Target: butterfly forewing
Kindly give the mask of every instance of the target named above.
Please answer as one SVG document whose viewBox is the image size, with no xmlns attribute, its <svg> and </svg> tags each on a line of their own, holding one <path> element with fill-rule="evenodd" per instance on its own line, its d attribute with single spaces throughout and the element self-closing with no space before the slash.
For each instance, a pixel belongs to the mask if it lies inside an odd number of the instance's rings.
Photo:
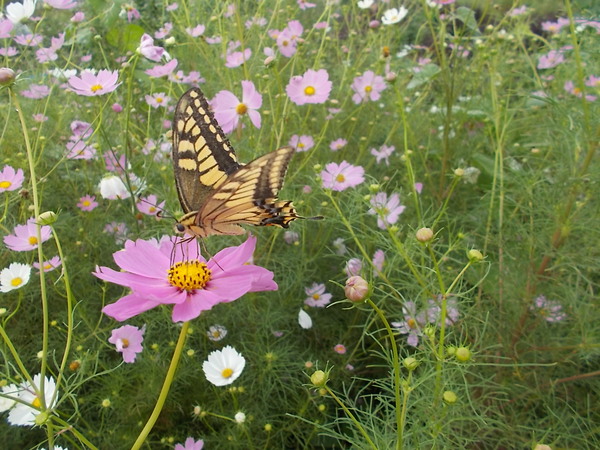
<svg viewBox="0 0 600 450">
<path fill-rule="evenodd" d="M 197 211 L 213 190 L 225 181 L 229 175 L 237 171 L 240 166 L 232 146 L 213 116 L 208 103 L 202 92 L 199 88 L 192 88 L 181 97 L 176 107 L 173 125 L 173 147 L 172 154 L 178 195 L 183 209 L 185 213 Z"/>
</svg>

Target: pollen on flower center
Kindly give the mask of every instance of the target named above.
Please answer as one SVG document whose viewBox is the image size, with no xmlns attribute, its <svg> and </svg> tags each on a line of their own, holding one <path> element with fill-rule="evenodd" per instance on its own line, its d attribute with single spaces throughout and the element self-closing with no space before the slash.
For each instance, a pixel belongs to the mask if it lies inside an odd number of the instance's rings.
<svg viewBox="0 0 600 450">
<path fill-rule="evenodd" d="M 310 96 L 314 95 L 316 92 L 315 88 L 312 86 L 307 86 L 304 90 L 305 95 Z"/>
<path fill-rule="evenodd" d="M 170 284 L 182 290 L 191 291 L 204 288 L 211 278 L 211 271 L 208 269 L 206 264 L 197 260 L 191 261 L 179 262 L 169 268 L 168 276 L 168 280 Z"/>
<path fill-rule="evenodd" d="M 244 103 L 239 103 L 236 108 L 236 112 L 238 115 L 242 115 L 247 113 L 248 108 L 247 107 Z"/>
<path fill-rule="evenodd" d="M 20 286 L 23 282 L 22 278 L 18 277 L 16 277 L 11 280 L 12 287 L 13 286 Z"/>
<path fill-rule="evenodd" d="M 129 347 L 129 343 L 128 339 L 124 338 L 122 338 L 120 339 L 122 348 L 127 348 Z"/>
<path fill-rule="evenodd" d="M 316 293 L 312 295 L 312 297 L 314 300 L 318 300 L 320 297 L 320 295 Z"/>
<path fill-rule="evenodd" d="M 409 328 L 412 329 L 416 329 L 416 320 L 413 318 L 411 318 L 406 321 L 406 322 Z"/>
<path fill-rule="evenodd" d="M 4 189 L 8 189 L 11 185 L 12 183 L 9 181 L 0 181 L 0 188 Z"/>
<path fill-rule="evenodd" d="M 228 378 L 232 376 L 233 374 L 233 370 L 230 368 L 224 368 L 221 374 L 223 378 Z"/>
<path fill-rule="evenodd" d="M 341 183 L 345 181 L 345 176 L 342 174 L 340 174 L 336 176 L 336 181 Z"/>
<path fill-rule="evenodd" d="M 370 93 L 372 90 L 373 89 L 372 86 L 368 85 L 364 87 L 364 89 L 366 93 Z"/>
<path fill-rule="evenodd" d="M 37 237 L 33 236 L 30 236 L 28 239 L 28 241 L 30 245 L 34 245 L 38 244 L 38 240 Z"/>
<path fill-rule="evenodd" d="M 96 92 L 104 88 L 101 85 L 97 84 L 92 86 L 91 85 L 90 90 L 95 93 Z"/>
<path fill-rule="evenodd" d="M 39 397 L 36 396 L 32 402 L 31 404 L 34 408 L 38 409 L 42 407 Z"/>
</svg>

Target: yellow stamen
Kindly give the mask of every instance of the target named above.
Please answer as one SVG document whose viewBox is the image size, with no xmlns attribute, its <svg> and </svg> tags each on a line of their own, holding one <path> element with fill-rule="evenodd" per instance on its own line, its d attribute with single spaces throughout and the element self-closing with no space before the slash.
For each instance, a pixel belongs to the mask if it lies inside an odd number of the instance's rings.
<svg viewBox="0 0 600 450">
<path fill-rule="evenodd" d="M 372 90 L 372 86 L 368 85 L 364 88 L 364 90 L 366 93 L 370 93 Z"/>
<path fill-rule="evenodd" d="M 415 319 L 413 318 L 411 318 L 406 321 L 406 322 L 409 328 L 412 329 L 416 329 L 417 327 L 417 323 Z"/>
<path fill-rule="evenodd" d="M 194 259 L 193 261 L 178 262 L 168 270 L 168 280 L 170 284 L 182 290 L 191 291 L 204 288 L 211 278 L 211 271 L 208 269 L 206 264 Z"/>
<path fill-rule="evenodd" d="M 122 348 L 127 348 L 129 347 L 129 343 L 128 339 L 124 338 L 121 338 Z"/>
<path fill-rule="evenodd" d="M 345 176 L 343 174 L 339 174 L 338 176 L 337 174 L 336 181 L 339 182 L 340 182 L 340 183 L 345 181 Z"/>
<path fill-rule="evenodd" d="M 37 237 L 33 236 L 30 236 L 28 239 L 29 244 L 32 245 L 36 245 L 38 244 L 38 240 Z"/>
<path fill-rule="evenodd" d="M 223 379 L 224 378 L 228 378 L 232 376 L 233 374 L 233 370 L 229 368 L 225 368 L 222 372 Z"/>
<path fill-rule="evenodd" d="M 315 88 L 312 86 L 307 86 L 304 90 L 305 95 L 310 96 L 314 95 L 316 92 Z"/>
<path fill-rule="evenodd" d="M 18 277 L 16 277 L 11 280 L 11 285 L 16 287 L 21 285 L 23 281 L 22 278 Z"/>
<path fill-rule="evenodd" d="M 320 295 L 316 293 L 312 295 L 312 297 L 314 300 L 318 300 L 320 297 Z"/>
<path fill-rule="evenodd" d="M 246 113 L 248 109 L 246 105 L 242 103 L 239 103 L 236 108 L 236 112 L 238 115 L 242 115 Z"/>
<path fill-rule="evenodd" d="M 13 184 L 9 181 L 6 181 L 6 180 L 4 181 L 0 181 L 0 189 L 7 189 Z"/>
<path fill-rule="evenodd" d="M 42 405 L 40 399 L 37 397 L 35 397 L 31 404 L 34 408 L 39 409 L 40 409 Z"/>
<path fill-rule="evenodd" d="M 90 87 L 90 90 L 94 93 L 104 88 L 102 87 L 104 86 L 97 84 Z"/>
</svg>

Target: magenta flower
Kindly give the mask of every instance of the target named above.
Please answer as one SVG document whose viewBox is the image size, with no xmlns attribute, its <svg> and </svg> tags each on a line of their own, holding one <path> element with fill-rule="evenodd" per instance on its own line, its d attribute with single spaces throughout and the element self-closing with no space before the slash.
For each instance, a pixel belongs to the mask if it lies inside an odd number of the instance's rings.
<svg viewBox="0 0 600 450">
<path fill-rule="evenodd" d="M 119 321 L 126 320 L 152 308 L 164 304 L 174 305 L 172 316 L 173 322 L 188 321 L 199 316 L 202 311 L 210 310 L 214 306 L 220 303 L 234 301 L 249 292 L 276 290 L 278 285 L 273 281 L 273 273 L 261 267 L 248 264 L 256 245 L 256 238 L 252 235 L 240 246 L 223 249 L 207 262 L 201 255 L 196 240 L 172 240 L 166 237 L 159 242 L 152 240 L 126 241 L 124 249 L 113 254 L 115 261 L 122 271 L 118 271 L 105 267 L 97 267 L 95 275 L 104 280 L 125 286 L 133 291 L 116 302 L 103 308 L 103 312 Z M 197 259 L 189 259 L 191 255 L 198 255 Z"/>
<path fill-rule="evenodd" d="M 567 318 L 567 314 L 563 312 L 560 302 L 553 300 L 547 300 L 545 296 L 541 295 L 534 299 L 534 304 L 531 309 L 538 312 L 546 321 L 552 323 L 562 321 Z"/>
<path fill-rule="evenodd" d="M 151 77 L 155 78 L 159 78 L 170 74 L 174 71 L 178 64 L 178 59 L 173 59 L 167 63 L 163 65 L 156 65 L 152 68 L 145 71 L 145 73 Z"/>
<path fill-rule="evenodd" d="M 555 67 L 564 62 L 565 60 L 563 53 L 560 51 L 555 50 L 550 50 L 547 54 L 539 56 L 537 68 L 540 69 L 546 69 Z"/>
<path fill-rule="evenodd" d="M 140 45 L 137 51 L 146 58 L 152 61 L 156 62 L 160 61 L 164 54 L 169 60 L 169 56 L 165 49 L 159 46 L 154 46 L 154 40 L 151 36 L 147 34 L 143 34 L 140 40 Z"/>
<path fill-rule="evenodd" d="M 240 123 L 241 117 L 247 114 L 253 125 L 257 128 L 261 128 L 261 116 L 258 110 L 262 105 L 262 95 L 258 93 L 254 85 L 251 81 L 245 80 L 241 82 L 242 86 L 242 99 L 241 103 L 231 91 L 223 90 L 217 93 L 211 102 L 211 104 L 216 119 L 225 133 L 231 133 Z"/>
<path fill-rule="evenodd" d="M 54 256 L 49 260 L 43 261 L 43 262 L 40 266 L 39 262 L 33 262 L 33 267 L 37 269 L 39 274 L 40 268 L 42 268 L 44 272 L 49 272 L 54 270 L 62 265 L 62 262 L 59 256 Z"/>
<path fill-rule="evenodd" d="M 148 215 L 157 216 L 159 212 L 163 211 L 165 205 L 165 201 L 158 203 L 158 199 L 157 199 L 156 195 L 150 195 L 147 197 L 141 197 L 139 202 L 136 205 L 139 211 L 144 214 Z"/>
<path fill-rule="evenodd" d="M 11 191 L 17 190 L 22 186 L 24 179 L 24 173 L 22 169 L 15 170 L 12 166 L 6 165 L 0 172 L 0 192 Z"/>
<path fill-rule="evenodd" d="M 307 305 L 313 307 L 324 307 L 331 302 L 332 294 L 327 293 L 326 290 L 325 284 L 321 283 L 314 283 L 309 287 L 305 288 L 305 292 L 307 296 L 304 302 Z"/>
<path fill-rule="evenodd" d="M 324 68 L 317 71 L 310 69 L 301 76 L 293 76 L 286 88 L 286 92 L 291 101 L 298 105 L 324 103 L 329 97 L 332 87 L 332 83 L 329 79 L 329 74 Z"/>
<path fill-rule="evenodd" d="M 342 344 L 338 344 L 333 348 L 335 352 L 342 355 L 346 353 L 347 351 L 346 347 Z"/>
<path fill-rule="evenodd" d="M 362 75 L 355 78 L 351 86 L 355 93 L 352 97 L 352 100 L 357 104 L 371 100 L 376 101 L 381 97 L 381 93 L 386 87 L 384 79 L 380 76 L 369 70 Z"/>
<path fill-rule="evenodd" d="M 389 226 L 397 222 L 400 214 L 404 211 L 405 206 L 400 204 L 399 194 L 395 193 L 391 195 L 389 199 L 385 192 L 380 192 L 373 196 L 372 196 L 370 201 L 372 208 L 367 212 L 370 214 L 377 215 L 377 221 L 379 229 L 385 229 Z"/>
<path fill-rule="evenodd" d="M 166 96 L 165 93 L 157 93 L 150 95 L 146 95 L 145 98 L 147 104 L 155 109 L 162 107 L 166 107 L 170 101 L 170 97 Z"/>
<path fill-rule="evenodd" d="M 395 151 L 395 147 L 393 146 L 382 145 L 379 150 L 372 148 L 370 152 L 372 155 L 376 157 L 376 161 L 379 165 L 384 160 L 386 165 L 389 165 L 389 158 L 394 151 Z"/>
<path fill-rule="evenodd" d="M 9 38 L 12 30 L 14 28 L 14 24 L 8 19 L 0 18 L 0 38 Z"/>
<path fill-rule="evenodd" d="M 337 151 L 341 149 L 347 145 L 347 140 L 343 139 L 344 138 L 340 138 L 335 140 L 330 143 L 330 149 L 333 151 Z"/>
<path fill-rule="evenodd" d="M 14 234 L 5 236 L 3 240 L 5 244 L 10 250 L 17 251 L 26 251 L 36 249 L 39 243 L 42 243 L 46 241 L 51 237 L 52 231 L 50 226 L 44 225 L 40 227 L 40 232 L 41 242 L 38 241 L 37 232 L 37 226 L 34 218 L 30 218 L 25 225 L 16 225 L 13 231 Z"/>
<path fill-rule="evenodd" d="M 247 48 L 242 52 L 240 51 L 228 53 L 226 56 L 226 62 L 225 66 L 229 68 L 233 68 L 238 67 L 247 61 L 251 57 L 252 53 L 251 48 Z"/>
<path fill-rule="evenodd" d="M 116 346 L 116 350 L 122 354 L 123 360 L 126 363 L 134 363 L 138 353 L 141 353 L 143 349 L 142 344 L 145 331 L 145 326 L 141 328 L 129 325 L 125 325 L 112 331 L 111 337 L 107 340 Z"/>
<path fill-rule="evenodd" d="M 95 200 L 95 196 L 86 195 L 82 197 L 81 197 L 78 203 L 77 202 L 77 207 L 78 207 L 83 211 L 89 212 L 96 208 L 98 204 Z"/>
<path fill-rule="evenodd" d="M 96 76 L 92 71 L 84 70 L 80 77 L 74 76 L 70 77 L 68 81 L 72 91 L 79 95 L 88 96 L 97 96 L 109 93 L 115 90 L 121 83 L 117 83 L 118 77 L 118 71 L 100 70 Z"/>
<path fill-rule="evenodd" d="M 333 162 L 326 165 L 324 170 L 320 174 L 324 188 L 331 189 L 335 191 L 342 191 L 348 188 L 356 186 L 364 181 L 364 169 L 360 166 L 354 166 L 343 160 L 341 164 L 333 163 Z"/>
<path fill-rule="evenodd" d="M 176 444 L 174 448 L 174 450 L 202 450 L 204 442 L 201 440 L 196 441 L 193 437 L 188 437 L 185 441 L 183 445 L 181 444 Z"/>
<path fill-rule="evenodd" d="M 307 151 L 314 146 L 314 140 L 312 136 L 306 135 L 293 135 L 290 139 L 288 145 L 295 148 L 297 152 L 302 152 Z"/>
</svg>

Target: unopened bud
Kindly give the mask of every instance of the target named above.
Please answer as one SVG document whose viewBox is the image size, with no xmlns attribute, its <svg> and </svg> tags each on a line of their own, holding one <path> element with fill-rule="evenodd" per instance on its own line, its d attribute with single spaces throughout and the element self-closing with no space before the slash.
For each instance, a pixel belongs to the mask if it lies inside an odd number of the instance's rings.
<svg viewBox="0 0 600 450">
<path fill-rule="evenodd" d="M 480 251 L 475 249 L 470 249 L 467 255 L 470 261 L 473 262 L 480 262 L 482 259 L 483 261 L 483 256 L 481 252 Z"/>
<path fill-rule="evenodd" d="M 461 346 L 456 349 L 455 355 L 457 360 L 461 362 L 466 362 L 470 360 L 472 355 L 470 350 L 466 347 Z"/>
<path fill-rule="evenodd" d="M 328 380 L 328 376 L 325 372 L 321 370 L 317 370 L 311 375 L 310 379 L 312 384 L 317 387 L 324 387 Z"/>
<path fill-rule="evenodd" d="M 57 214 L 52 211 L 47 211 L 45 212 L 40 214 L 38 217 L 37 223 L 40 225 L 50 225 L 56 222 L 57 218 Z"/>
<path fill-rule="evenodd" d="M 0 69 L 0 85 L 7 85 L 12 84 L 15 80 L 15 73 L 12 69 L 4 67 L 3 67 L 1 68 Z"/>
<path fill-rule="evenodd" d="M 444 402 L 448 404 L 452 404 L 456 403 L 457 399 L 457 395 L 452 391 L 445 391 L 443 394 L 443 398 Z"/>
<path fill-rule="evenodd" d="M 416 238 L 419 242 L 424 243 L 428 242 L 432 239 L 434 235 L 433 231 L 429 228 L 424 227 L 417 230 L 416 234 Z"/>
<path fill-rule="evenodd" d="M 414 371 L 420 363 L 415 358 L 411 357 L 408 357 L 404 359 L 402 363 L 403 363 L 404 367 L 410 371 Z"/>
<path fill-rule="evenodd" d="M 369 290 L 369 286 L 366 280 L 359 276 L 351 276 L 346 282 L 344 290 L 345 292 L 346 298 L 354 302 L 361 302 L 365 300 L 368 296 Z"/>
</svg>

